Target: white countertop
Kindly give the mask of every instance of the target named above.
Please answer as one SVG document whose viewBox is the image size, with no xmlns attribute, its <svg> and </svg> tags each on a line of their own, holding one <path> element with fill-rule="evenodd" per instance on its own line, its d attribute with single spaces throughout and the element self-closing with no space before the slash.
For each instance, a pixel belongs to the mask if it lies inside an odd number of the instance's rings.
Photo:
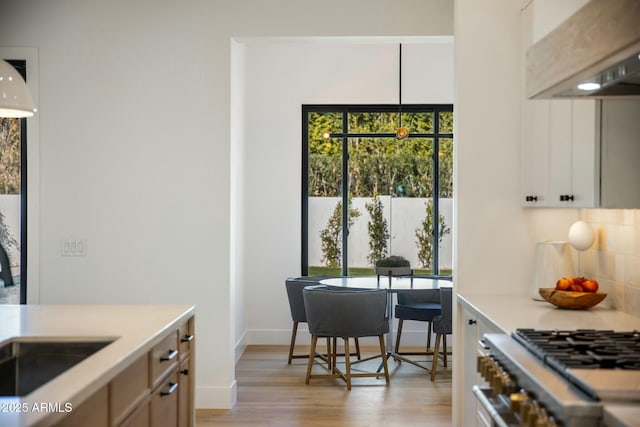
<svg viewBox="0 0 640 427">
<path fill-rule="evenodd" d="M 519 328 L 552 329 L 598 329 L 629 330 L 640 329 L 640 317 L 633 316 L 614 309 L 596 306 L 586 310 L 574 310 L 560 309 L 545 301 L 537 301 L 528 296 L 518 295 L 503 295 L 499 294 L 485 295 L 466 293 L 462 294 L 458 293 L 458 301 L 466 308 L 487 318 L 498 328 L 508 334 Z"/>
<path fill-rule="evenodd" d="M 560 309 L 545 301 L 535 301 L 530 296 L 514 295 L 484 295 L 469 293 L 459 294 L 458 300 L 466 309 L 485 318 L 499 329 L 509 334 L 519 328 L 550 329 L 608 329 L 620 331 L 627 330 L 640 330 L 640 318 L 614 309 L 596 306 L 586 310 L 574 310 Z M 614 405 L 608 404 L 605 408 L 605 420 L 608 426 L 615 427 L 640 427 L 640 407 L 636 404 L 620 404 Z"/>
<path fill-rule="evenodd" d="M 59 402 L 61 407 L 69 403 L 75 408 L 94 392 L 106 384 L 129 364 L 148 351 L 159 341 L 164 332 L 172 329 L 194 314 L 195 307 L 170 305 L 0 305 L 0 346 L 13 338 L 30 339 L 46 338 L 60 340 L 68 339 L 99 338 L 115 339 L 116 340 L 28 395 L 21 397 L 0 397 L 0 426 L 34 426 L 43 424 L 66 415 L 63 411 L 46 413 L 33 411 L 34 405 Z"/>
</svg>

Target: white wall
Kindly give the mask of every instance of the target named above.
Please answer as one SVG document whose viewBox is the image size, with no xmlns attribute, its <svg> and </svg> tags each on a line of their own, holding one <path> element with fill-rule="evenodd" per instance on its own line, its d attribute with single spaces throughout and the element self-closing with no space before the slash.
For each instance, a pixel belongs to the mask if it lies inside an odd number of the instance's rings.
<svg viewBox="0 0 640 427">
<path fill-rule="evenodd" d="M 40 253 L 30 255 L 30 262 L 39 268 L 40 279 L 28 284 L 40 292 L 40 303 L 176 303 L 197 305 L 197 407 L 230 407 L 235 400 L 234 353 L 232 343 L 245 306 L 237 298 L 243 291 L 230 285 L 240 268 L 246 273 L 250 267 L 237 255 L 242 246 L 231 247 L 232 235 L 260 238 L 251 228 L 242 230 L 230 220 L 244 204 L 231 199 L 232 177 L 231 161 L 240 154 L 232 152 L 231 45 L 232 37 L 297 36 L 397 36 L 450 35 L 452 31 L 452 6 L 450 0 L 326 0 L 322 2 L 294 0 L 189 0 L 178 2 L 163 0 L 115 1 L 83 0 L 33 1 L 3 0 L 0 18 L 0 44 L 37 48 L 39 73 L 39 179 L 31 182 L 30 194 L 40 194 L 31 207 L 39 211 Z M 269 270 L 269 281 L 277 276 L 277 284 L 298 265 L 297 245 L 286 239 L 264 259 L 276 258 L 285 264 Z M 61 258 L 60 241 L 64 238 L 87 238 L 88 254 L 83 258 Z M 260 190 L 245 182 L 245 213 L 257 208 L 246 204 Z M 282 211 L 298 212 L 299 204 L 282 195 Z M 264 280 L 246 279 L 245 293 L 252 293 Z M 392 89 L 380 93 L 379 97 L 395 102 Z M 259 310 L 281 310 L 283 306 L 263 304 Z M 299 155 L 283 151 L 284 160 L 299 159 Z M 282 180 L 288 171 L 268 170 Z M 268 326 L 284 324 L 284 309 L 280 318 Z M 290 131 L 282 136 L 297 138 Z M 296 220 L 284 225 L 295 228 Z M 256 139 L 247 136 L 247 145 Z"/>
<path fill-rule="evenodd" d="M 348 43 L 337 41 L 310 44 L 302 41 L 285 43 L 254 42 L 246 45 L 247 59 L 245 153 L 245 216 L 243 265 L 245 270 L 247 342 L 252 344 L 289 343 L 291 323 L 284 285 L 285 278 L 300 275 L 301 203 L 301 143 L 302 137 L 301 104 L 393 104 L 398 102 L 398 40 L 385 43 Z M 405 39 L 403 45 L 403 103 L 453 103 L 453 45 L 451 39 Z M 301 326 L 300 342 L 309 336 Z"/>
</svg>

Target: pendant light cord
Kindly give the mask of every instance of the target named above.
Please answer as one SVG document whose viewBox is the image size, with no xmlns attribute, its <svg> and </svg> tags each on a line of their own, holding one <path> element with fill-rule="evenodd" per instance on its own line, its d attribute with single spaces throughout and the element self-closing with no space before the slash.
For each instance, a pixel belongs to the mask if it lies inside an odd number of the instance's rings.
<svg viewBox="0 0 640 427">
<path fill-rule="evenodd" d="M 399 85 L 398 83 L 399 91 L 399 106 L 398 125 L 399 129 L 402 125 L 402 120 L 401 116 L 402 112 L 402 45 L 400 42 L 399 47 Z"/>
</svg>

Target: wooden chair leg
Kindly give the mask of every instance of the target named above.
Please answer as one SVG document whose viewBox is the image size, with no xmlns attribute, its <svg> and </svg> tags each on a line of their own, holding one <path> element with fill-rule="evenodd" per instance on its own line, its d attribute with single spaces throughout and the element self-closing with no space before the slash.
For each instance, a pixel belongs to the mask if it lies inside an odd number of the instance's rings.
<svg viewBox="0 0 640 427">
<path fill-rule="evenodd" d="M 315 358 L 315 354 L 317 342 L 317 336 L 312 336 L 311 345 L 308 362 L 307 371 L 305 382 L 305 384 L 309 384 L 313 365 Z"/>
<path fill-rule="evenodd" d="M 385 377 L 386 385 L 389 385 L 390 380 L 389 379 L 388 365 L 387 363 L 386 348 L 384 340 L 384 338 L 381 334 L 379 337 L 380 350 L 382 359 L 384 373 Z"/>
<path fill-rule="evenodd" d="M 355 337 L 354 339 L 356 350 L 356 352 L 357 360 L 361 360 L 361 354 L 360 350 L 359 341 L 358 337 Z"/>
<path fill-rule="evenodd" d="M 290 345 L 288 361 L 288 365 L 292 363 L 294 349 L 298 325 L 298 322 L 294 322 L 292 332 Z"/>
<path fill-rule="evenodd" d="M 399 319 L 397 331 L 397 334 L 395 346 L 395 353 L 398 353 L 399 351 L 400 340 L 402 331 L 403 323 L 403 319 Z"/>
<path fill-rule="evenodd" d="M 326 355 L 328 367 L 331 371 L 333 365 L 335 362 L 333 359 L 331 348 L 331 339 L 332 338 L 328 337 L 326 339 L 327 351 Z"/>
<path fill-rule="evenodd" d="M 435 382 L 435 378 L 438 360 L 439 356 L 438 356 L 441 337 L 441 334 L 436 334 L 436 336 L 434 348 L 434 353 L 432 361 L 431 375 L 430 379 Z"/>
<path fill-rule="evenodd" d="M 432 324 L 431 320 L 430 322 L 429 320 L 428 325 L 427 344 L 427 351 L 428 353 L 431 346 L 432 325 Z"/>
<path fill-rule="evenodd" d="M 333 337 L 333 348 L 331 356 L 332 363 L 330 368 L 332 373 L 336 373 L 337 353 L 337 337 Z"/>
<path fill-rule="evenodd" d="M 344 337 L 344 342 L 345 364 L 346 378 L 347 386 L 347 390 L 351 390 L 351 371 L 350 358 L 349 341 L 348 337 Z"/>
<path fill-rule="evenodd" d="M 447 357 L 447 345 L 446 334 L 444 334 L 443 337 L 443 366 L 446 368 L 448 366 Z"/>
</svg>

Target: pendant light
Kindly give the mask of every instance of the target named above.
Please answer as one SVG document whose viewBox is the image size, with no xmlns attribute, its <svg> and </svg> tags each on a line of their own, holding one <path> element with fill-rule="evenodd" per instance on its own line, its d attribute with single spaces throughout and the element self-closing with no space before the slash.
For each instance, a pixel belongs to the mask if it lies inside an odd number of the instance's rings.
<svg viewBox="0 0 640 427">
<path fill-rule="evenodd" d="M 399 44 L 399 95 L 398 128 L 396 132 L 396 139 L 400 140 L 409 137 L 409 132 L 408 128 L 402 126 L 402 44 Z"/>
<path fill-rule="evenodd" d="M 32 98 L 30 91 L 23 78 L 12 65 L 0 58 L 0 117 L 5 118 L 21 118 L 33 116 L 36 110 Z"/>
</svg>

